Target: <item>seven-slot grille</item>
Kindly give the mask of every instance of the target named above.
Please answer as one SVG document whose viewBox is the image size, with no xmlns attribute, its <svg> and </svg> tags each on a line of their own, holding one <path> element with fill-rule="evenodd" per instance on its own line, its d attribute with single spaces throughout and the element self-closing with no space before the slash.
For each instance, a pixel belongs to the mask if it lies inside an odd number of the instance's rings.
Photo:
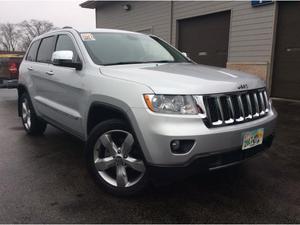
<svg viewBox="0 0 300 225">
<path fill-rule="evenodd" d="M 213 127 L 229 125 L 246 122 L 260 118 L 266 115 L 269 111 L 269 104 L 267 94 L 265 89 L 257 89 L 244 92 L 231 93 L 227 94 L 213 95 L 204 96 L 203 98 L 206 110 L 207 118 L 205 122 L 208 127 Z"/>
</svg>

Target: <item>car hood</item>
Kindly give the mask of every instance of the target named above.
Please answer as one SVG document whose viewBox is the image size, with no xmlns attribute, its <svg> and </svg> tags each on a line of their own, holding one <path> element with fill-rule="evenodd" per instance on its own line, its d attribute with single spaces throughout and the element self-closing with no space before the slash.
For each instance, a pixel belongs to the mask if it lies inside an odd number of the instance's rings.
<svg viewBox="0 0 300 225">
<path fill-rule="evenodd" d="M 190 63 L 159 63 L 161 64 L 152 63 L 150 64 L 137 64 L 123 65 L 105 66 L 101 67 L 101 73 L 107 76 L 130 81 L 146 85 L 153 90 L 154 93 L 159 94 L 206 94 L 231 92 L 248 89 L 252 89 L 264 87 L 265 85 L 264 81 L 256 76 L 247 74 L 239 71 L 235 71 L 222 68 L 201 65 Z"/>
</svg>

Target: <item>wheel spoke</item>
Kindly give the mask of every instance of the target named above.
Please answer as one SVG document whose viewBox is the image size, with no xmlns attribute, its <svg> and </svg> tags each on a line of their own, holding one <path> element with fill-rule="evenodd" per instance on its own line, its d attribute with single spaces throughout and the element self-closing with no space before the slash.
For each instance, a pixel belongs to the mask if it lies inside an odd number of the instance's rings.
<svg viewBox="0 0 300 225">
<path fill-rule="evenodd" d="M 94 146 L 94 165 L 102 179 L 109 184 L 118 187 L 122 188 L 129 187 L 136 184 L 144 175 L 146 170 L 146 167 L 143 161 L 133 155 L 132 151 L 134 144 L 134 136 L 127 131 L 118 129 L 114 130 L 110 130 L 100 136 Z M 116 173 L 110 173 L 115 169 Z"/>
<path fill-rule="evenodd" d="M 27 113 L 27 107 L 25 102 L 22 103 L 22 108 L 24 113 Z"/>
<path fill-rule="evenodd" d="M 125 155 L 129 155 L 127 154 L 131 151 L 133 143 L 134 143 L 134 139 L 132 135 L 129 132 L 123 143 L 121 149 L 122 147 L 122 153 Z"/>
<path fill-rule="evenodd" d="M 31 120 L 30 116 L 27 116 L 27 121 L 26 122 L 28 126 L 29 129 L 31 125 Z"/>
<path fill-rule="evenodd" d="M 28 114 L 28 112 L 27 107 L 25 102 L 23 102 L 22 105 L 22 117 L 24 121 L 27 120 Z"/>
<path fill-rule="evenodd" d="M 118 165 L 116 168 L 116 176 L 117 186 L 121 187 L 125 187 L 128 183 L 128 179 L 125 167 L 122 165 Z"/>
<path fill-rule="evenodd" d="M 100 137 L 100 140 L 104 147 L 110 152 L 111 156 L 113 156 L 117 154 L 117 147 L 111 138 L 111 136 L 107 134 L 105 134 Z"/>
<path fill-rule="evenodd" d="M 126 164 L 127 165 L 133 169 L 137 171 L 142 172 L 142 173 L 145 172 L 145 166 L 143 161 L 141 160 L 136 159 L 131 157 L 128 157 L 125 159 L 124 160 Z"/>
<path fill-rule="evenodd" d="M 27 119 L 27 114 L 24 112 L 22 112 L 22 117 L 25 122 Z"/>
<path fill-rule="evenodd" d="M 113 157 L 107 157 L 105 158 L 97 158 L 95 161 L 95 165 L 98 171 L 104 171 L 112 167 L 113 165 L 114 167 L 115 162 Z"/>
</svg>

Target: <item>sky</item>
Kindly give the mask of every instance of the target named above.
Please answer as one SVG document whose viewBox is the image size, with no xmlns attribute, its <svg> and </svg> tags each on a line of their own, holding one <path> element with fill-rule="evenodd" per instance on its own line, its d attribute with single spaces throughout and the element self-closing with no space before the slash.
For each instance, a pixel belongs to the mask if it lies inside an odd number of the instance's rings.
<svg viewBox="0 0 300 225">
<path fill-rule="evenodd" d="M 59 27 L 70 26 L 76 29 L 90 29 L 95 28 L 95 9 L 84 9 L 78 5 L 86 0 L 37 0 L 33 1 L 25 0 L 0 0 L 0 23 L 4 23 L 8 22 L 12 23 L 16 23 L 20 22 L 24 20 L 36 19 L 41 20 L 47 20 L 53 23 L 55 27 Z"/>
</svg>

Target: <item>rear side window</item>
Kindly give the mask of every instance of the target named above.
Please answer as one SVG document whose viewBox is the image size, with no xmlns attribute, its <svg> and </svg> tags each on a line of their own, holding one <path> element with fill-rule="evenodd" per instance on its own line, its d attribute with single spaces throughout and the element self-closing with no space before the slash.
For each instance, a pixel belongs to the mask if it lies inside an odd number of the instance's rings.
<svg viewBox="0 0 300 225">
<path fill-rule="evenodd" d="M 59 35 L 56 46 L 56 50 L 54 51 L 59 51 L 68 50 L 73 52 L 73 62 L 78 62 L 80 61 L 75 47 L 73 42 L 71 38 L 67 35 Z"/>
<path fill-rule="evenodd" d="M 56 36 L 53 36 L 49 37 L 42 39 L 38 52 L 37 59 L 38 62 L 51 63 L 52 52 L 53 54 L 56 38 Z"/>
<path fill-rule="evenodd" d="M 34 42 L 33 41 L 32 45 L 31 45 L 26 58 L 27 61 L 36 61 L 36 57 L 38 48 L 40 42 L 39 40 Z"/>
</svg>

